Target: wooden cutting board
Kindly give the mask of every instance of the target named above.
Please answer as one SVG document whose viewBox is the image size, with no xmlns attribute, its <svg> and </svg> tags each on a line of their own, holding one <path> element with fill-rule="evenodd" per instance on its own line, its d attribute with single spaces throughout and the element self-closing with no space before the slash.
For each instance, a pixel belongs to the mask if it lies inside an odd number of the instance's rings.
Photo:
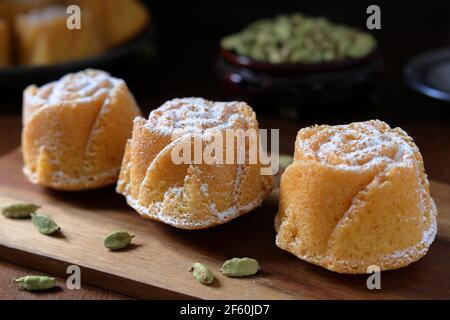
<svg viewBox="0 0 450 320">
<path fill-rule="evenodd" d="M 11 220 L 0 216 L 0 259 L 32 268 L 43 272 L 65 277 L 67 266 L 73 264 L 80 266 L 82 271 L 82 282 L 138 298 L 256 299 L 427 299 L 450 299 L 450 193 L 450 186 L 439 183 L 432 183 L 432 192 L 439 209 L 439 235 L 426 257 L 406 268 L 382 273 L 381 280 L 382 290 L 368 290 L 366 286 L 367 275 L 340 275 L 302 261 L 292 255 L 277 248 L 274 243 L 275 235 L 273 220 L 277 210 L 276 195 L 269 198 L 262 207 L 247 215 L 222 226 L 202 231 L 190 231 L 180 230 L 155 222 L 143 220 L 132 209 L 127 206 L 123 197 L 110 188 L 95 191 L 74 193 L 52 191 L 30 184 L 21 173 L 22 162 L 20 152 L 17 150 L 0 159 L 0 202 L 30 201 L 44 206 L 41 211 L 50 214 L 62 228 L 62 236 L 49 237 L 39 234 L 28 220 Z M 232 279 L 222 276 L 218 270 L 222 263 L 229 258 L 243 256 L 255 257 L 261 263 L 263 270 L 256 276 L 244 279 Z M 134 244 L 127 250 L 120 252 L 110 252 L 103 247 L 103 237 L 112 231 L 124 229 L 135 234 Z M 204 263 L 213 270 L 217 278 L 213 286 L 203 286 L 196 282 L 188 271 L 191 264 L 197 261 Z"/>
</svg>

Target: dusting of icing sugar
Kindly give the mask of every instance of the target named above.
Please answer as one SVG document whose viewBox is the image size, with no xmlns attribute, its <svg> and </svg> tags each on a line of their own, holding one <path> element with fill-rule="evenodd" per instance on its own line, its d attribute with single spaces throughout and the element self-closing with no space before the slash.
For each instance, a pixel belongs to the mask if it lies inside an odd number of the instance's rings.
<svg viewBox="0 0 450 320">
<path fill-rule="evenodd" d="M 202 98 L 183 98 L 179 99 L 174 99 L 167 102 L 157 109 L 151 112 L 145 126 L 148 130 L 154 130 L 166 135 L 173 135 L 171 134 L 181 135 L 189 133 L 197 133 L 202 134 L 208 132 L 208 130 L 221 130 L 231 128 L 239 128 L 252 127 L 256 126 L 256 121 L 254 116 L 245 116 L 239 111 L 244 107 L 251 108 L 242 102 L 214 102 L 206 100 Z"/>
<path fill-rule="evenodd" d="M 330 127 L 331 126 L 322 126 L 326 130 L 320 131 L 316 134 L 309 137 L 303 138 L 297 140 L 297 147 L 306 157 L 317 160 L 326 165 L 332 165 L 345 170 L 358 170 L 383 164 L 388 166 L 397 165 L 401 162 L 405 165 L 411 165 L 414 159 L 414 151 L 408 143 L 398 132 L 391 129 L 386 125 L 382 125 L 381 121 L 370 121 Z M 299 136 L 306 132 L 315 129 L 314 127 L 300 130 Z"/>
<path fill-rule="evenodd" d="M 238 217 L 243 213 L 248 212 L 261 205 L 264 195 L 263 193 L 254 200 L 249 202 L 245 205 L 240 207 L 234 206 L 227 209 L 221 212 L 217 212 L 215 208 L 215 204 L 211 204 L 211 218 L 198 221 L 192 221 L 192 219 L 180 217 L 178 218 L 166 215 L 162 209 L 162 202 L 157 202 L 151 205 L 151 209 L 141 205 L 138 200 L 135 199 L 129 195 L 126 196 L 127 203 L 143 217 L 153 219 L 178 228 L 185 228 L 190 229 L 211 227 L 212 226 L 225 223 L 233 219 Z"/>
<path fill-rule="evenodd" d="M 113 168 L 113 169 L 101 172 L 97 174 L 86 176 L 76 177 L 71 177 L 67 175 L 61 171 L 52 172 L 51 179 L 50 178 L 51 183 L 54 188 L 69 188 L 75 185 L 84 185 L 87 189 L 91 185 L 96 186 L 97 182 L 102 182 L 102 183 L 106 180 L 110 180 L 114 182 L 121 168 Z M 31 182 L 35 184 L 39 184 L 39 180 L 37 174 L 33 172 L 24 166 L 22 170 L 24 174 L 28 177 Z"/>
<path fill-rule="evenodd" d="M 242 180 L 244 177 L 244 169 L 242 165 L 238 165 L 237 167 L 236 178 L 234 182 L 234 196 L 237 197 L 238 195 L 238 191 L 241 190 L 241 186 Z"/>
<path fill-rule="evenodd" d="M 210 195 L 209 194 L 208 189 L 208 185 L 204 183 L 202 183 L 200 187 L 200 191 L 206 196 Z"/>
<path fill-rule="evenodd" d="M 230 129 L 257 129 L 258 125 L 253 110 L 246 104 L 242 102 L 214 102 L 199 98 L 175 99 L 167 102 L 159 108 L 151 112 L 143 127 L 159 135 L 172 136 L 172 141 L 164 146 L 150 163 L 147 172 L 153 170 L 160 162 L 161 158 L 168 154 L 174 147 L 192 136 L 200 136 L 206 140 L 210 135 Z M 189 182 L 189 178 L 193 176 L 202 177 L 201 166 L 191 164 L 188 169 L 188 173 L 184 176 L 184 181 L 175 186 L 171 186 L 165 191 L 161 201 L 155 201 L 144 207 L 139 201 L 139 195 L 135 198 L 130 195 L 129 190 L 130 183 L 119 179 L 117 191 L 126 197 L 128 204 L 144 217 L 153 219 L 180 228 L 192 229 L 205 228 L 226 222 L 241 215 L 253 209 L 261 204 L 267 189 L 262 190 L 257 198 L 242 205 L 238 205 L 237 197 L 241 189 L 241 182 L 245 173 L 245 167 L 240 165 L 235 166 L 236 176 L 234 181 L 233 200 L 227 210 L 219 211 L 215 203 L 211 201 L 205 201 L 206 211 L 206 217 L 195 219 L 186 213 L 174 214 L 170 209 L 166 209 L 163 203 L 170 203 L 169 207 L 176 204 L 185 191 L 185 187 Z M 200 194 L 208 199 L 210 186 L 206 183 L 200 183 Z M 139 126 L 145 119 L 139 117 L 134 120 Z M 146 184 L 148 174 L 140 181 L 141 186 Z"/>
<path fill-rule="evenodd" d="M 61 18 L 64 22 L 67 18 L 66 7 L 59 5 L 52 5 L 54 6 L 49 6 L 42 9 L 36 9 L 29 12 L 25 14 L 19 15 L 20 22 L 25 21 L 31 26 L 53 21 L 54 19 Z"/>
<path fill-rule="evenodd" d="M 77 103 L 89 101 L 96 97 L 101 96 L 108 97 L 111 90 L 118 86 L 119 84 L 124 83 L 123 80 L 112 77 L 106 72 L 90 69 L 84 71 L 66 75 L 58 81 L 47 84 L 38 89 L 32 94 L 26 94 L 30 104 L 31 103 L 38 106 L 50 106 L 55 104 L 59 104 L 67 102 L 75 102 Z"/>
<path fill-rule="evenodd" d="M 380 121 L 369 121 L 361 123 L 354 123 L 347 126 L 325 126 L 302 129 L 299 133 L 296 143 L 296 159 L 305 159 L 317 161 L 326 166 L 332 166 L 339 170 L 353 170 L 360 171 L 375 167 L 377 168 L 374 180 L 388 174 L 393 166 L 405 166 L 414 168 L 419 182 L 420 194 L 420 206 L 423 212 L 429 212 L 428 229 L 423 231 L 421 240 L 412 246 L 387 253 L 364 259 L 337 259 L 331 249 L 322 255 L 294 252 L 290 250 L 291 245 L 295 248 L 299 240 L 284 244 L 278 233 L 276 242 L 278 246 L 295 254 L 301 259 L 327 268 L 334 271 L 348 273 L 367 273 L 366 267 L 370 265 L 378 265 L 383 270 L 402 267 L 410 264 L 426 254 L 437 233 L 436 218 L 437 210 L 434 201 L 430 198 L 431 208 L 427 206 L 424 195 L 428 193 L 426 186 L 428 182 L 422 171 L 422 166 L 418 164 L 416 156 L 419 151 L 404 131 L 400 129 L 392 129 L 386 124 Z M 345 212 L 338 225 L 350 219 Z M 286 210 L 286 216 L 292 215 L 291 211 Z M 427 218 L 423 214 L 424 226 Z M 360 195 L 365 191 L 367 187 L 360 191 Z M 286 218 L 281 224 L 289 222 Z"/>
</svg>

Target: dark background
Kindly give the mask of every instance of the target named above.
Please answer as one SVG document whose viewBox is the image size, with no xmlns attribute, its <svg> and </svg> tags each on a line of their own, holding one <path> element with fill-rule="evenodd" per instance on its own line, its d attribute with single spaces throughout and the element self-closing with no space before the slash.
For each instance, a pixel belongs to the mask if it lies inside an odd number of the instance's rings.
<svg viewBox="0 0 450 320">
<path fill-rule="evenodd" d="M 218 51 L 219 40 L 224 36 L 239 30 L 248 23 L 263 17 L 271 17 L 283 13 L 302 12 L 309 15 L 326 17 L 333 21 L 348 24 L 365 30 L 367 16 L 366 9 L 369 4 L 378 4 L 381 8 L 382 30 L 369 31 L 378 39 L 384 67 L 372 99 L 361 102 L 357 109 L 348 110 L 344 104 L 332 105 L 311 115 L 305 114 L 299 121 L 304 125 L 316 123 L 338 123 L 377 118 L 387 121 L 392 125 L 408 126 L 411 121 L 431 121 L 443 125 L 447 123 L 449 105 L 420 95 L 407 87 L 403 78 L 403 68 L 410 59 L 419 53 L 450 45 L 450 1 L 326 1 L 322 0 L 308 1 L 234 1 L 164 1 L 146 0 L 152 15 L 151 39 L 156 53 L 149 59 L 148 48 L 112 63 L 92 67 L 100 67 L 109 71 L 114 75 L 125 79 L 146 114 L 167 100 L 175 97 L 200 96 L 214 100 L 230 100 L 236 97 L 229 95 L 218 82 L 213 70 L 213 63 Z M 7 113 L 20 113 L 21 93 L 25 84 L 8 86 L 0 86 L 0 91 L 5 101 L 1 109 Z M 266 112 L 259 107 L 258 115 L 264 116 Z M 60 76 L 55 75 L 53 81 Z"/>
<path fill-rule="evenodd" d="M 138 77 L 135 71 L 130 77 L 136 76 L 143 81 L 152 77 L 152 84 L 147 86 L 145 93 L 154 96 L 155 105 L 147 106 L 152 109 L 165 100 L 178 96 L 202 96 L 213 99 L 229 99 L 217 83 L 212 70 L 213 59 L 217 54 L 218 41 L 223 36 L 241 29 L 245 24 L 262 17 L 271 17 L 277 14 L 300 11 L 315 16 L 325 16 L 333 21 L 345 23 L 364 29 L 367 17 L 366 9 L 369 4 L 377 4 L 381 7 L 382 17 L 382 30 L 371 31 L 379 41 L 384 64 L 384 69 L 378 85 L 376 107 L 358 117 L 386 117 L 392 121 L 397 121 L 405 117 L 404 110 L 411 116 L 424 117 L 423 110 L 429 111 L 432 104 L 439 110 L 447 107 L 428 98 L 424 98 L 408 89 L 403 80 L 403 67 L 415 54 L 450 45 L 450 1 L 316 1 L 241 1 L 182 2 L 166 1 L 147 1 L 152 11 L 156 25 L 155 35 L 158 49 L 157 64 L 144 75 Z M 325 113 L 337 113 L 326 109 Z M 367 109 L 372 106 L 360 106 Z"/>
</svg>

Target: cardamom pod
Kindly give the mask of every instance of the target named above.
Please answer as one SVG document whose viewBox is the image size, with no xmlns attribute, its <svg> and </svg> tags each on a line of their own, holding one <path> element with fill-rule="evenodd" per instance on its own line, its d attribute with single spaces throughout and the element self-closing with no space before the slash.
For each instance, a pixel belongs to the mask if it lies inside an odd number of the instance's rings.
<svg viewBox="0 0 450 320">
<path fill-rule="evenodd" d="M 322 17 L 309 17 L 298 14 L 280 16 L 270 19 L 257 20 L 239 32 L 226 37 L 222 40 L 221 47 L 227 50 L 231 50 L 240 55 L 247 56 L 255 60 L 268 62 L 273 64 L 284 63 L 295 63 L 314 64 L 363 57 L 371 53 L 376 47 L 376 40 L 369 34 L 347 26 L 333 23 Z"/>
<path fill-rule="evenodd" d="M 51 217 L 45 214 L 41 213 L 34 213 L 32 214 L 31 215 L 32 221 L 37 230 L 41 233 L 45 235 L 51 235 L 60 230 L 60 228 L 54 221 Z"/>
<path fill-rule="evenodd" d="M 281 168 L 287 168 L 293 161 L 294 160 L 292 156 L 281 154 L 280 153 L 279 160 L 279 164 Z"/>
<path fill-rule="evenodd" d="M 32 213 L 34 213 L 38 208 L 39 210 L 40 206 L 30 203 L 19 203 L 15 204 L 12 204 L 2 208 L 2 214 L 6 217 L 12 219 L 25 219 L 30 218 Z"/>
<path fill-rule="evenodd" d="M 200 263 L 194 263 L 189 271 L 193 273 L 194 278 L 200 283 L 207 285 L 212 284 L 214 281 L 214 276 L 210 269 L 204 265 Z"/>
<path fill-rule="evenodd" d="M 245 257 L 246 258 L 235 258 L 225 261 L 221 269 L 220 270 L 222 274 L 228 277 L 242 277 L 254 275 L 258 272 L 260 268 L 259 264 L 257 260 Z"/>
<path fill-rule="evenodd" d="M 52 289 L 56 284 L 56 279 L 51 277 L 30 275 L 31 276 L 27 276 L 19 278 L 14 280 L 22 289 L 29 291 L 39 291 Z"/>
<path fill-rule="evenodd" d="M 128 246 L 131 242 L 134 237 L 134 235 L 128 233 L 128 232 L 123 231 L 119 231 L 109 234 L 104 240 L 104 246 L 110 250 L 117 250 L 122 249 Z"/>
</svg>

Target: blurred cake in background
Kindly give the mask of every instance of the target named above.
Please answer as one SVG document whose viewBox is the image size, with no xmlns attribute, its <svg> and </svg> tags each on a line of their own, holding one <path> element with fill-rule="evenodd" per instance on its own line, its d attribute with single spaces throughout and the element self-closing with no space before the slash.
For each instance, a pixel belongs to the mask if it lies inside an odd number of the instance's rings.
<svg viewBox="0 0 450 320">
<path fill-rule="evenodd" d="M 10 32 L 8 23 L 4 20 L 0 18 L 0 67 L 9 65 L 10 61 Z"/>
<path fill-rule="evenodd" d="M 92 0 L 0 0 L 0 49 L 8 48 L 0 52 L 0 66 L 11 64 L 38 65 L 46 65 L 67 62 L 95 56 L 113 47 L 118 46 L 130 40 L 145 28 L 149 24 L 150 16 L 145 6 L 138 0 L 110 0 L 106 1 Z M 68 30 L 66 23 L 68 18 L 67 5 L 79 5 L 81 9 L 81 30 Z"/>
<path fill-rule="evenodd" d="M 143 4 L 137 0 L 107 0 L 107 6 L 105 2 L 96 0 L 66 0 L 66 4 L 74 4 L 79 5 L 82 11 L 89 11 L 93 13 L 97 22 L 97 24 L 102 34 L 103 39 L 108 47 L 115 46 L 128 40 L 145 27 L 149 21 L 149 13 Z"/>
<path fill-rule="evenodd" d="M 84 58 L 98 54 L 105 50 L 105 46 L 95 26 L 92 15 L 88 12 L 84 13 L 82 19 L 81 30 L 69 30 L 66 26 L 67 15 L 65 6 L 51 6 L 41 9 L 32 11 L 26 14 L 20 15 L 16 18 L 15 29 L 18 51 L 19 62 L 22 64 L 33 65 L 43 65 L 62 62 Z"/>
<path fill-rule="evenodd" d="M 58 2 L 57 0 L 0 0 L 0 17 L 5 19 L 9 21 L 9 22 L 13 22 L 16 16 L 30 11 L 36 9 L 41 8 L 48 5 L 54 4 Z"/>
<path fill-rule="evenodd" d="M 144 28 L 148 22 L 149 17 L 146 9 L 139 1 L 133 0 L 109 0 L 109 6 L 105 7 L 106 13 L 106 22 L 105 26 L 107 31 L 106 33 L 107 45 L 114 46 L 125 41 Z"/>
</svg>

